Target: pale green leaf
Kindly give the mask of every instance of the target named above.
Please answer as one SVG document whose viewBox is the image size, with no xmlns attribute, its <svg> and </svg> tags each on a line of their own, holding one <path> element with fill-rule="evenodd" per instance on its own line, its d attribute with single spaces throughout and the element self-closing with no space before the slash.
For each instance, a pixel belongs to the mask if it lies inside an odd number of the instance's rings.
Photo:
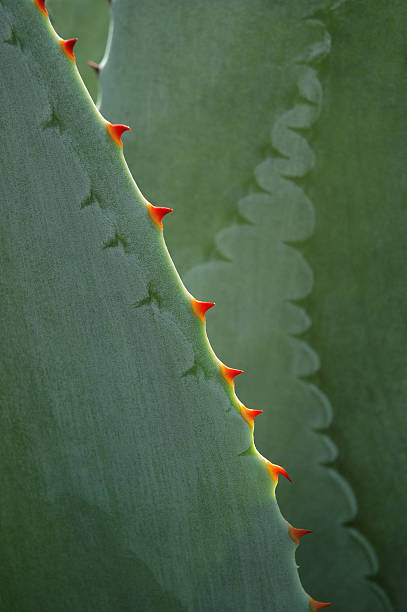
<svg viewBox="0 0 407 612">
<path fill-rule="evenodd" d="M 74 62 L 65 55 L 51 26 L 32 0 L 0 0 L 0 68 L 3 86 L 0 91 L 2 144 L 0 159 L 2 217 L 0 246 L 2 259 L 0 320 L 2 327 L 1 379 L 1 604 L 9 612 L 49 612 L 141 610 L 260 610 L 278 612 L 307 612 L 310 600 L 301 587 L 294 561 L 294 545 L 275 501 L 273 483 L 260 456 L 244 454 L 251 444 L 251 431 L 238 412 L 238 404 L 220 374 L 218 364 L 208 346 L 204 326 L 192 312 L 190 300 L 165 249 L 161 231 L 151 220 L 147 207 L 101 117 L 80 80 Z"/>
</svg>

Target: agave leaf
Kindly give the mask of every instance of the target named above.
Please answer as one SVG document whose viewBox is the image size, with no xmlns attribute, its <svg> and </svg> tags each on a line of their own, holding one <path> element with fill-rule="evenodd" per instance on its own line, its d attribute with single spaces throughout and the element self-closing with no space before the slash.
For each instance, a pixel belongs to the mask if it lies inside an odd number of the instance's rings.
<svg viewBox="0 0 407 612">
<path fill-rule="evenodd" d="M 406 119 L 407 75 L 405 36 L 407 25 L 407 5 L 403 2 L 363 2 L 344 4 L 328 21 L 328 29 L 335 33 L 336 43 L 329 58 L 326 77 L 328 84 L 322 114 L 316 126 L 315 145 L 320 150 L 309 192 L 315 205 L 317 221 L 313 238 L 306 246 L 306 255 L 315 274 L 315 288 L 306 307 L 314 322 L 309 338 L 321 357 L 320 383 L 336 407 L 332 435 L 340 450 L 338 465 L 356 491 L 360 509 L 357 524 L 377 550 L 380 563 L 380 580 L 393 600 L 395 609 L 401 612 L 406 609 L 407 587 L 405 580 L 407 528 L 405 517 L 407 505 L 407 417 L 405 293 L 407 220 L 405 167 L 407 158 Z"/>
<path fill-rule="evenodd" d="M 97 73 L 95 69 L 104 52 L 108 31 L 110 12 L 109 0 L 47 0 L 47 8 L 52 24 L 61 37 L 65 38 L 78 37 L 78 42 L 75 48 L 77 66 L 88 90 L 95 101 L 98 93 L 98 82 Z M 94 61 L 94 69 L 89 65 L 89 61 Z"/>
<path fill-rule="evenodd" d="M 314 430 L 327 427 L 332 419 L 332 407 L 326 396 L 313 384 L 302 380 L 319 370 L 319 357 L 309 344 L 293 336 L 306 332 L 310 322 L 305 310 L 291 302 L 309 294 L 313 281 L 313 272 L 298 249 L 286 243 L 308 240 L 314 230 L 314 205 L 300 185 L 314 165 L 315 155 L 307 137 L 321 113 L 323 84 L 318 77 L 319 63 L 330 53 L 331 29 L 317 18 L 299 19 L 319 7 L 301 3 L 291 6 L 243 3 L 223 6 L 217 12 L 211 4 L 207 12 L 197 1 L 192 12 L 179 2 L 175 16 L 167 2 L 152 6 L 119 0 L 114 4 L 112 38 L 101 76 L 102 108 L 129 121 L 136 128 L 126 156 L 131 166 L 137 167 L 144 188 L 155 201 L 162 201 L 161 193 L 168 193 L 167 201 L 184 217 L 177 230 L 169 225 L 168 242 L 175 259 L 183 271 L 200 259 L 213 261 L 193 268 L 185 275 L 187 285 L 200 295 L 216 296 L 219 309 L 210 316 L 210 335 L 222 360 L 248 371 L 237 384 L 243 399 L 251 402 L 251 407 L 266 409 L 256 430 L 256 444 L 262 451 L 278 455 L 296 476 L 297 488 L 280 492 L 283 508 L 294 524 L 313 528 L 316 535 L 305 543 L 297 555 L 305 585 L 317 585 L 325 598 L 333 598 L 339 608 L 354 611 L 391 610 L 391 603 L 377 584 L 365 579 L 377 573 L 377 558 L 371 547 L 356 529 L 344 526 L 355 518 L 358 504 L 348 483 L 324 463 L 334 461 L 337 451 L 331 440 Z M 143 150 L 160 170 L 154 177 L 147 164 L 139 161 Z M 185 199 L 179 191 L 190 181 L 194 195 Z M 270 37 L 250 36 L 251 30 L 263 33 L 265 24 Z M 231 224 L 212 240 L 210 234 L 224 224 Z M 141 33 L 133 35 L 130 24 L 136 24 Z M 236 52 L 244 38 L 244 55 Z M 241 23 L 248 24 L 243 38 Z"/>
<path fill-rule="evenodd" d="M 3 84 L 0 94 L 3 145 L 0 159 L 2 216 L 0 245 L 2 258 L 1 291 L 2 354 L 1 359 L 1 562 L 3 610 L 22 612 L 110 610 L 250 610 L 307 612 L 311 601 L 300 585 L 288 525 L 279 512 L 274 493 L 277 469 L 252 451 L 252 427 L 242 418 L 243 412 L 209 345 L 198 306 L 183 287 L 165 247 L 162 232 L 128 170 L 113 131 L 96 109 L 78 75 L 69 45 L 64 45 L 52 29 L 40 0 L 0 0 L 0 67 Z"/>
</svg>

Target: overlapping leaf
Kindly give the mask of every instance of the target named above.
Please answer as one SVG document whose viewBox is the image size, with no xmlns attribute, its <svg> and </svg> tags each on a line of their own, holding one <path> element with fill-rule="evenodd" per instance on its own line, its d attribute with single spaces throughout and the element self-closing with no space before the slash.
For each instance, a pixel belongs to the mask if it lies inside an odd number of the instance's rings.
<svg viewBox="0 0 407 612">
<path fill-rule="evenodd" d="M 357 525 L 368 537 L 378 554 L 380 565 L 379 581 L 390 595 L 397 612 L 406 610 L 407 588 L 405 581 L 407 527 L 404 519 L 407 506 L 407 419 L 405 294 L 406 290 L 406 242 L 407 232 L 405 167 L 407 158 L 407 127 L 406 112 L 407 72 L 405 38 L 407 27 L 407 7 L 404 2 L 362 2 L 345 3 L 326 23 L 335 41 L 325 69 L 325 92 L 323 110 L 315 129 L 316 164 L 312 179 L 307 187 L 315 206 L 316 214 L 315 234 L 306 246 L 306 254 L 315 275 L 315 286 L 306 307 L 313 320 L 309 338 L 319 353 L 322 364 L 319 382 L 334 404 L 335 414 L 331 435 L 340 450 L 338 465 L 357 493 L 359 509 Z"/>
<path fill-rule="evenodd" d="M 365 579 L 377 572 L 377 558 L 366 541 L 355 529 L 344 526 L 356 517 L 357 506 L 353 492 L 337 472 L 324 465 L 336 458 L 336 450 L 328 438 L 314 431 L 328 426 L 332 419 L 332 409 L 326 396 L 303 378 L 313 375 L 319 368 L 319 357 L 304 340 L 294 337 L 308 330 L 310 322 L 305 311 L 293 302 L 307 296 L 313 285 L 312 270 L 298 249 L 286 243 L 303 241 L 311 236 L 314 226 L 314 206 L 304 191 L 294 180 L 305 177 L 314 166 L 314 152 L 300 131 L 309 130 L 319 116 L 322 102 L 322 89 L 315 68 L 302 65 L 299 70 L 297 102 L 277 119 L 271 132 L 273 149 L 280 154 L 268 158 L 257 167 L 255 173 L 259 188 L 238 202 L 240 215 L 249 222 L 236 224 L 216 234 L 216 244 L 224 259 L 194 267 L 186 276 L 186 283 L 195 290 L 206 291 L 212 286 L 217 287 L 218 311 L 211 316 L 209 330 L 221 355 L 247 368 L 247 374 L 238 385 L 242 398 L 266 409 L 263 419 L 256 430 L 256 444 L 263 454 L 273 450 L 295 476 L 296 487 L 281 491 L 281 503 L 291 522 L 313 528 L 314 534 L 298 553 L 302 577 L 307 586 L 321 589 L 325 599 L 330 595 L 339 609 L 367 612 L 392 609 L 381 588 Z M 237 339 L 225 325 L 225 320 L 233 321 L 239 331 Z M 324 47 L 317 45 L 322 54 Z"/>
<path fill-rule="evenodd" d="M 306 331 L 310 323 L 305 311 L 291 301 L 307 296 L 312 286 L 313 272 L 298 250 L 287 243 L 310 239 L 314 225 L 314 207 L 303 187 L 315 184 L 313 144 L 310 131 L 321 111 L 322 89 L 331 91 L 335 71 L 319 80 L 315 63 L 328 53 L 331 34 L 337 57 L 349 38 L 324 11 L 328 29 L 314 13 L 325 6 L 300 2 L 288 8 L 285 3 L 228 3 L 216 8 L 209 3 L 171 4 L 163 1 L 153 6 L 119 0 L 114 8 L 113 35 L 102 76 L 102 109 L 129 122 L 134 129 L 127 155 L 130 164 L 137 168 L 143 188 L 152 200 L 175 205 L 182 220 L 175 229 L 175 215 L 167 235 L 170 250 L 183 272 L 203 260 L 210 263 L 193 268 L 185 278 L 201 297 L 216 297 L 219 310 L 209 317 L 215 347 L 226 362 L 249 371 L 238 385 L 244 399 L 267 411 L 255 435 L 258 447 L 275 452 L 297 477 L 297 490 L 281 492 L 285 511 L 302 526 L 315 528 L 316 533 L 299 554 L 305 583 L 318 585 L 345 610 L 391 610 L 391 604 L 378 585 L 365 579 L 377 572 L 377 557 L 357 530 L 344 526 L 356 516 L 356 500 L 348 484 L 323 463 L 334 460 L 337 451 L 328 438 L 313 431 L 330 424 L 332 408 L 326 396 L 302 378 L 318 371 L 320 359 L 305 341 L 293 337 Z M 355 37 L 364 24 L 352 22 L 352 8 L 342 22 Z M 333 137 L 321 152 L 316 138 L 315 152 L 328 158 L 330 147 L 342 151 Z M 320 262 L 328 257 L 329 245 L 320 242 Z M 313 316 L 313 328 L 319 336 L 319 316 Z M 319 183 L 329 184 L 330 175 L 319 175 Z M 364 449 L 367 460 L 373 449 L 369 441 Z M 188 198 L 181 195 L 183 185 L 190 185 Z M 337 371 L 336 382 L 343 387 L 346 383 Z M 309 563 L 310 558 L 319 560 L 318 568 Z M 299 490 L 303 502 L 293 499 Z M 348 423 L 337 423 L 347 432 Z M 139 162 L 141 150 L 148 155 Z M 251 180 L 256 167 L 256 184 Z M 338 15 L 338 2 L 332 15 Z M 334 278 L 326 266 L 327 277 Z M 267 134 L 273 125 L 270 142 Z M 334 550 L 334 560 L 327 557 Z"/>
</svg>

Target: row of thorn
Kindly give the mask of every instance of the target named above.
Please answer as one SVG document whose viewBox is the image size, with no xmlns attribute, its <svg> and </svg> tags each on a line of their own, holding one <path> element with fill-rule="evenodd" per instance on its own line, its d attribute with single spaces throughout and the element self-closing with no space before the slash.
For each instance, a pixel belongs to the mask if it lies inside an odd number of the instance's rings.
<svg viewBox="0 0 407 612">
<path fill-rule="evenodd" d="M 254 447 L 256 453 L 265 464 L 268 472 L 276 486 L 280 474 L 284 476 L 291 482 L 291 478 L 283 467 L 272 463 L 263 457 Z M 194 297 L 190 296 L 192 310 L 205 326 L 206 324 L 206 312 L 216 304 L 213 302 L 198 301 Z M 161 206 L 157 206 L 147 203 L 148 212 L 153 222 L 161 229 L 163 228 L 162 218 L 173 211 L 173 209 Z M 122 149 L 123 144 L 121 138 L 123 133 L 131 129 L 130 127 L 122 124 L 112 124 L 105 121 L 107 131 L 112 140 Z M 229 385 L 234 387 L 234 378 L 244 372 L 242 370 L 230 368 L 218 360 L 221 374 L 223 378 Z M 239 408 L 241 416 L 248 424 L 251 427 L 253 435 L 254 423 L 254 419 L 264 411 L 260 410 L 254 410 L 246 408 L 238 399 Z M 73 38 L 65 40 L 60 39 L 61 48 L 70 60 L 75 61 L 74 47 L 78 39 Z M 297 546 L 300 542 L 301 538 L 313 531 L 306 529 L 298 529 L 289 524 L 288 531 L 290 537 Z M 312 612 L 316 612 L 321 609 L 332 605 L 328 602 L 320 602 L 310 597 L 310 608 Z M 48 17 L 48 12 L 45 6 L 45 0 L 33 0 L 37 7 L 45 17 Z M 99 72 L 99 65 L 92 61 L 87 62 L 96 72 Z"/>
</svg>

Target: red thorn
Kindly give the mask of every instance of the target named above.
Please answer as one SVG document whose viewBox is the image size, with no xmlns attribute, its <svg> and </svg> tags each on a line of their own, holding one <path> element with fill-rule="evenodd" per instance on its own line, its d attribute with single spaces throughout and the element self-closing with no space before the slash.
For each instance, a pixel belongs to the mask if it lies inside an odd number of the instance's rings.
<svg viewBox="0 0 407 612">
<path fill-rule="evenodd" d="M 163 227 L 162 220 L 164 216 L 174 211 L 173 210 L 173 209 L 165 207 L 161 207 L 150 205 L 152 204 L 147 204 L 148 208 L 149 215 L 156 225 L 157 225 L 161 228 Z"/>
<path fill-rule="evenodd" d="M 45 0 L 34 0 L 35 3 L 38 9 L 47 17 L 48 17 L 48 13 L 45 7 Z"/>
<path fill-rule="evenodd" d="M 295 528 L 291 525 L 290 524 L 288 530 L 291 538 L 297 546 L 300 542 L 300 539 L 305 535 L 312 533 L 312 531 L 307 529 L 299 529 Z"/>
<path fill-rule="evenodd" d="M 99 64 L 98 64 L 92 60 L 90 60 L 89 59 L 88 64 L 98 75 L 100 71 L 100 67 Z"/>
<path fill-rule="evenodd" d="M 125 125 L 119 124 L 112 124 L 108 122 L 106 122 L 106 127 L 109 134 L 112 139 L 119 147 L 120 147 L 124 146 L 121 140 L 122 133 L 126 131 L 131 129 L 131 128 Z"/>
<path fill-rule="evenodd" d="M 240 411 L 241 415 L 248 424 L 252 427 L 254 427 L 254 420 L 257 416 L 263 412 L 262 410 L 254 410 L 246 408 L 242 403 L 240 406 Z"/>
<path fill-rule="evenodd" d="M 280 474 L 281 474 L 287 478 L 290 482 L 292 482 L 286 470 L 282 467 L 278 465 L 274 464 L 273 464 L 267 460 L 266 461 L 266 465 L 269 473 L 272 478 L 277 485 L 278 481 L 278 478 Z"/>
<path fill-rule="evenodd" d="M 234 383 L 233 379 L 238 375 L 244 372 L 242 370 L 230 368 L 225 365 L 222 363 L 220 363 L 220 370 L 223 377 L 229 384 L 233 385 Z"/>
<path fill-rule="evenodd" d="M 65 40 L 61 40 L 60 43 L 63 50 L 68 57 L 74 61 L 75 61 L 75 56 L 73 52 L 74 46 L 78 39 L 77 38 L 73 38 L 71 39 Z"/>
<path fill-rule="evenodd" d="M 325 602 L 319 602 L 315 600 L 312 598 L 310 598 L 310 610 L 311 608 L 312 612 L 316 612 L 321 609 L 332 605 L 331 603 Z"/>
<path fill-rule="evenodd" d="M 195 314 L 201 321 L 205 322 L 205 315 L 206 311 L 215 306 L 215 303 L 209 302 L 204 302 L 198 301 L 194 298 L 191 298 L 191 303 L 192 309 Z"/>
</svg>

